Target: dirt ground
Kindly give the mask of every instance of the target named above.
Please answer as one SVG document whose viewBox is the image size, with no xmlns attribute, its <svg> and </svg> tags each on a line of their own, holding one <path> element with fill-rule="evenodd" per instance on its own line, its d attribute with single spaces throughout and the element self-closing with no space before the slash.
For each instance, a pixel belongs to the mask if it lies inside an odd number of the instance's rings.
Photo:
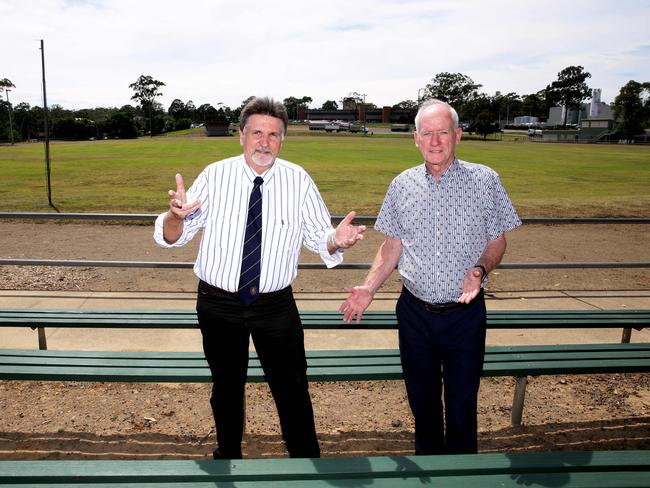
<svg viewBox="0 0 650 488">
<path fill-rule="evenodd" d="M 215 434 L 208 401 L 209 385 L 0 381 L 0 459 L 80 458 L 205 458 L 214 448 Z M 513 378 L 487 378 L 482 381 L 479 404 L 479 449 L 483 452 L 527 450 L 650 449 L 650 374 L 555 376 L 529 378 L 523 426 L 510 427 L 510 413 L 514 382 Z M 312 383 L 311 392 L 323 455 L 412 454 L 413 423 L 401 381 Z M 88 259 L 192 262 L 198 241 L 182 249 L 161 250 L 151 241 L 151 226 L 110 224 L 0 221 L 0 245 L 2 258 Z M 527 225 L 509 234 L 505 263 L 648 261 L 648 225 L 576 225 Z M 0 290 L 146 291 L 193 291 L 197 282 L 190 269 L 174 270 L 122 268 L 0 266 Z M 498 270 L 491 275 L 488 291 L 575 290 L 650 290 L 648 269 L 630 269 Z M 266 385 L 247 385 L 247 425 L 244 449 L 246 457 L 285 456 L 274 406 Z M 294 285 L 295 292 L 336 291 L 361 281 L 366 271 L 301 271 Z M 370 231 L 364 243 L 346 253 L 346 263 L 371 262 L 381 237 Z M 399 291 L 400 280 L 395 274 L 383 289 Z M 304 253 L 300 262 L 317 262 L 317 257 Z"/>
</svg>

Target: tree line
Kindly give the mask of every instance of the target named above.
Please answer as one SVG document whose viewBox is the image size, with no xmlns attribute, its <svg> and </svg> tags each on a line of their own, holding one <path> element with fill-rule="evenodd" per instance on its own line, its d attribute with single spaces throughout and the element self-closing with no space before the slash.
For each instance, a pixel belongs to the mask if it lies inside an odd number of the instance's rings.
<svg viewBox="0 0 650 488">
<path fill-rule="evenodd" d="M 78 140 L 96 138 L 133 138 L 144 135 L 153 135 L 185 129 L 215 120 L 236 121 L 242 109 L 252 97 L 248 97 L 235 109 L 218 102 L 215 106 L 205 103 L 198 106 L 191 100 L 174 99 L 166 110 L 156 99 L 160 97 L 165 83 L 148 75 L 142 75 L 128 87 L 134 92 L 131 98 L 136 104 L 107 108 L 98 107 L 71 111 L 56 104 L 48 110 L 52 138 Z M 557 78 L 537 92 L 524 95 L 513 93 L 489 95 L 479 91 L 482 86 L 464 74 L 444 72 L 438 74 L 418 92 L 418 100 L 407 99 L 393 105 L 394 109 L 410 110 L 414 115 L 421 103 L 430 98 L 442 99 L 454 106 L 469 130 L 485 135 L 494 131 L 501 121 L 509 121 L 519 116 L 530 116 L 545 120 L 551 107 L 561 105 L 569 109 L 578 109 L 583 101 L 591 97 L 591 90 L 586 81 L 591 75 L 581 66 L 569 66 L 558 73 Z M 9 99 L 9 92 L 17 88 L 8 78 L 0 79 L 0 140 L 23 141 L 43 136 L 44 108 L 22 102 L 14 106 Z M 624 138 L 631 139 L 650 126 L 650 83 L 631 80 L 620 91 L 613 103 L 614 113 L 619 122 L 619 130 Z M 362 104 L 367 108 L 375 108 L 374 104 L 365 101 L 365 95 L 352 92 L 338 100 L 326 100 L 320 108 L 324 110 L 356 109 Z M 313 100 L 310 96 L 292 97 L 283 100 L 290 118 L 297 119 L 302 109 L 308 109 Z"/>
</svg>

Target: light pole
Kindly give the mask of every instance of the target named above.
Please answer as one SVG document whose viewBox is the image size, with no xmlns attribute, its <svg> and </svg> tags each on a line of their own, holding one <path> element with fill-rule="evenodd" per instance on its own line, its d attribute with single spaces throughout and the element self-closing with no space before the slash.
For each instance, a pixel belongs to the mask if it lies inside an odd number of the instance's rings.
<svg viewBox="0 0 650 488">
<path fill-rule="evenodd" d="M 421 92 L 425 89 L 423 88 L 419 88 L 418 91 L 418 98 L 417 96 L 418 106 L 422 105 L 421 104 Z"/>
<path fill-rule="evenodd" d="M 365 100 L 366 94 L 356 94 L 360 97 L 362 97 L 362 101 L 363 119 L 363 131 L 364 137 L 366 134 L 366 109 Z"/>
<path fill-rule="evenodd" d="M 8 106 L 9 118 L 10 131 L 11 145 L 14 145 L 14 140 L 12 124 L 12 109 L 11 105 L 9 101 L 9 92 L 12 91 L 8 88 L 5 88 L 7 102 Z"/>
<path fill-rule="evenodd" d="M 40 40 L 40 44 L 42 67 L 42 78 L 43 100 L 44 129 L 45 133 L 44 141 L 45 145 L 45 152 L 46 170 L 47 182 L 48 202 L 51 207 L 58 211 L 52 202 L 51 189 L 51 170 L 49 144 L 49 134 L 48 111 L 46 91 L 45 65 L 44 58 L 44 44 L 43 40 Z"/>
</svg>

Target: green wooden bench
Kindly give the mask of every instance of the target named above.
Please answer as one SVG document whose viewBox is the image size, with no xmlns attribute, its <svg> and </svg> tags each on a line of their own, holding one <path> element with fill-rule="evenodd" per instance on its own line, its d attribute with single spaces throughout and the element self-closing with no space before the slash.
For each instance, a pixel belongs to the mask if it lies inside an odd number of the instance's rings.
<svg viewBox="0 0 650 488">
<path fill-rule="evenodd" d="M 163 381 L 180 382 L 209 381 L 209 374 L 201 353 L 56 352 L 43 354 L 30 350 L 4 350 L 0 367 L 0 378 L 10 379 L 112 381 Z M 511 346 L 506 348 L 488 347 L 484 372 L 486 376 L 514 375 L 517 379 L 513 400 L 512 417 L 513 426 L 521 423 L 528 375 L 551 374 L 636 372 L 647 371 L 647 359 L 643 345 L 630 348 L 607 345 L 553 346 Z M 197 325 L 196 313 L 191 310 L 112 310 L 0 309 L 0 327 L 31 327 L 39 330 L 39 350 L 47 350 L 45 327 L 86 328 L 116 328 L 195 329 Z M 629 343 L 631 327 L 639 329 L 650 326 L 650 310 L 616 310 L 544 311 L 488 311 L 488 329 L 624 328 L 623 343 Z M 309 377 L 313 381 L 401 379 L 398 351 L 394 350 L 361 350 L 357 351 L 310 351 L 309 356 Z M 396 327 L 395 312 L 367 312 L 361 325 L 343 323 L 338 312 L 302 311 L 301 316 L 305 329 L 387 329 Z M 254 357 L 250 367 L 250 381 L 262 381 L 261 371 Z M 503 353 L 518 355 L 516 359 Z"/>
<path fill-rule="evenodd" d="M 83 487 L 104 488 L 146 487 L 203 488 L 222 486 L 245 488 L 273 487 L 278 488 L 356 487 L 371 486 L 377 488 L 412 487 L 430 486 L 437 487 L 539 487 L 560 486 L 568 488 L 595 487 L 647 487 L 650 479 L 650 457 L 646 451 L 569 451 L 563 452 L 529 452 L 464 455 L 384 457 L 348 457 L 312 459 L 249 459 L 229 461 L 149 460 L 116 461 L 110 460 L 0 461 L 0 484 L 7 488 Z"/>
<path fill-rule="evenodd" d="M 0 379 L 13 380 L 151 382 L 211 382 L 210 372 L 202 352 L 107 352 L 29 350 L 21 349 L 0 349 Z M 650 372 L 650 343 L 614 344 L 549 345 L 545 346 L 493 346 L 486 349 L 483 376 L 513 376 L 517 378 L 512 409 L 512 424 L 518 426 L 521 422 L 528 376 L 545 375 L 644 372 Z M 379 349 L 375 350 L 335 350 L 307 351 L 308 370 L 307 374 L 310 381 L 398 380 L 402 375 L 398 349 Z M 255 354 L 251 353 L 247 378 L 251 382 L 264 381 L 263 372 Z"/>
<path fill-rule="evenodd" d="M 196 313 L 192 310 L 68 310 L 46 309 L 0 309 L 0 327 L 17 327 L 26 326 L 39 330 L 39 348 L 47 349 L 45 328 L 50 327 L 79 328 L 118 328 L 193 329 L 197 327 Z M 641 329 L 650 326 L 650 310 L 584 310 L 562 311 L 541 310 L 537 311 L 488 311 L 487 323 L 488 329 L 557 329 L 580 328 L 623 328 L 622 342 L 630 342 L 631 328 Z M 391 311 L 372 311 L 365 313 L 361 325 L 343 323 L 341 319 L 342 315 L 336 312 L 302 311 L 300 315 L 305 329 L 388 329 L 397 327 L 395 313 Z"/>
</svg>

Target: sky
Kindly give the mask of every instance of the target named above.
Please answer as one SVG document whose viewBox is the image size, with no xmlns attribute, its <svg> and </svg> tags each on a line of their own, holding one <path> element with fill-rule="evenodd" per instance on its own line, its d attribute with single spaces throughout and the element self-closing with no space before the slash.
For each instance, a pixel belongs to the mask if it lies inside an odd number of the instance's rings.
<svg viewBox="0 0 650 488">
<path fill-rule="evenodd" d="M 313 98 L 310 108 L 318 108 L 327 100 L 338 101 L 353 92 L 365 95 L 365 101 L 381 107 L 419 98 L 418 94 L 439 72 L 463 73 L 482 86 L 480 91 L 489 95 L 514 92 L 522 96 L 546 88 L 566 66 L 579 65 L 592 75 L 588 86 L 602 89 L 602 101 L 612 102 L 622 86 L 631 80 L 650 82 L 650 0 L 550 0 L 546 1 L 420 0 L 235 1 L 215 0 L 0 0 L 0 79 L 7 78 L 17 86 L 10 92 L 11 102 L 43 106 L 40 40 L 44 40 L 45 66 L 48 107 L 57 104 L 66 108 L 117 107 L 133 103 L 131 84 L 144 74 L 166 83 L 158 100 L 167 109 L 174 99 L 216 106 L 220 103 L 235 108 L 251 95 L 267 95 L 279 100 L 292 96 Z"/>
</svg>

